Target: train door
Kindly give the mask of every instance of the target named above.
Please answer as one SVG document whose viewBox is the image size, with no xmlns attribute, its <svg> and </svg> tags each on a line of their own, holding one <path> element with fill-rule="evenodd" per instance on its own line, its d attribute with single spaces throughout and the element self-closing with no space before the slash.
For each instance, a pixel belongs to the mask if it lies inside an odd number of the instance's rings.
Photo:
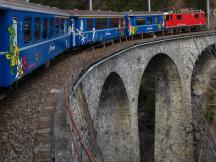
<svg viewBox="0 0 216 162">
<path fill-rule="evenodd" d="M 83 31 L 84 29 L 84 20 L 82 19 L 80 19 L 80 30 Z"/>
<path fill-rule="evenodd" d="M 71 22 L 71 32 L 70 30 L 71 35 L 72 47 L 75 47 L 76 45 L 76 32 L 75 34 L 76 30 L 75 32 L 76 26 L 74 18 L 72 18 L 70 24 Z"/>
<path fill-rule="evenodd" d="M 13 21 L 12 19 L 13 23 L 13 28 L 15 33 L 14 42 L 13 40 L 13 45 L 16 46 L 18 45 L 17 40 L 18 42 L 18 35 L 17 37 L 18 29 L 18 24 L 17 17 L 13 17 Z"/>
<path fill-rule="evenodd" d="M 133 28 L 132 23 L 132 17 L 128 16 L 128 22 L 127 27 L 129 36 L 130 35 L 132 35 L 132 26 Z"/>
<path fill-rule="evenodd" d="M 3 30 L 3 26 L 1 23 L 0 30 L 1 35 L 0 40 L 0 51 L 6 51 L 7 49 L 6 50 L 6 45 L 2 44 L 4 43 L 4 39 L 1 38 L 3 38 L 5 33 L 7 33 Z M 1 10 L 0 11 L 0 23 L 1 21 L 3 24 L 4 20 L 3 22 L 4 16 L 5 11 Z"/>
<path fill-rule="evenodd" d="M 79 28 L 78 35 L 77 40 L 78 38 L 79 45 L 83 45 L 85 42 L 83 34 L 84 28 L 84 19 L 83 18 L 79 18 L 80 22 L 79 23 Z"/>
<path fill-rule="evenodd" d="M 72 22 L 72 26 L 73 40 L 73 45 L 75 48 L 76 44 L 76 26 L 75 19 L 73 19 Z"/>
</svg>

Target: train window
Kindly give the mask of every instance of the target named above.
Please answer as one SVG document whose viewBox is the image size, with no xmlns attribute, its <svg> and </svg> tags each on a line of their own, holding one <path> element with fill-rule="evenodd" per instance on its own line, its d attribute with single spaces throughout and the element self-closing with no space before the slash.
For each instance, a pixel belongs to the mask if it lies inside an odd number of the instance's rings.
<svg viewBox="0 0 216 162">
<path fill-rule="evenodd" d="M 47 35 L 48 33 L 48 20 L 49 19 L 45 18 L 43 20 L 43 39 L 45 39 L 49 36 Z"/>
<path fill-rule="evenodd" d="M 24 20 L 24 43 L 27 44 L 31 42 L 31 17 L 25 17 Z"/>
<path fill-rule="evenodd" d="M 88 19 L 86 20 L 87 22 L 87 31 L 91 31 L 93 27 L 92 20 L 93 19 Z"/>
<path fill-rule="evenodd" d="M 154 19 L 155 19 L 155 24 L 158 24 L 159 22 L 159 17 L 156 16 Z"/>
<path fill-rule="evenodd" d="M 52 37 L 54 33 L 53 30 L 53 19 L 51 18 L 49 22 L 49 37 Z"/>
<path fill-rule="evenodd" d="M 59 33 L 59 18 L 55 18 L 55 32 L 57 36 Z"/>
<path fill-rule="evenodd" d="M 110 28 L 118 28 L 119 23 L 118 18 L 111 18 L 110 21 Z"/>
<path fill-rule="evenodd" d="M 103 18 L 101 20 L 101 29 L 105 29 L 107 26 L 107 20 Z"/>
<path fill-rule="evenodd" d="M 40 21 L 40 17 L 36 17 L 34 21 L 34 40 L 37 41 L 40 39 L 40 23 L 41 25 Z"/>
<path fill-rule="evenodd" d="M 177 15 L 177 20 L 181 20 L 182 19 L 182 15 Z"/>
<path fill-rule="evenodd" d="M 107 23 L 106 19 L 102 18 L 98 18 L 97 20 L 96 18 L 96 29 L 105 29 L 106 27 L 106 21 Z"/>
<path fill-rule="evenodd" d="M 65 20 L 64 23 L 64 32 L 67 33 L 67 32 L 68 28 L 67 30 L 68 25 L 67 24 L 67 20 Z"/>
<path fill-rule="evenodd" d="M 60 19 L 61 21 L 60 20 L 61 26 L 60 24 L 61 29 L 61 33 L 64 33 L 65 23 L 64 24 L 65 20 L 64 19 Z"/>
<path fill-rule="evenodd" d="M 136 19 L 136 24 L 137 26 L 144 25 L 145 25 L 145 19 L 144 18 L 142 19 Z"/>
<path fill-rule="evenodd" d="M 100 29 L 100 19 L 95 19 L 95 27 L 96 29 Z"/>
<path fill-rule="evenodd" d="M 150 24 L 152 24 L 152 17 L 148 17 L 147 19 L 147 23 Z"/>
<path fill-rule="evenodd" d="M 166 20 L 169 21 L 170 20 L 170 16 L 168 15 L 166 15 Z"/>
<path fill-rule="evenodd" d="M 198 19 L 199 18 L 199 14 L 195 14 L 194 17 L 194 18 Z"/>
<path fill-rule="evenodd" d="M 125 19 L 121 18 L 119 20 L 119 26 L 120 28 L 124 28 L 124 20 Z"/>
</svg>

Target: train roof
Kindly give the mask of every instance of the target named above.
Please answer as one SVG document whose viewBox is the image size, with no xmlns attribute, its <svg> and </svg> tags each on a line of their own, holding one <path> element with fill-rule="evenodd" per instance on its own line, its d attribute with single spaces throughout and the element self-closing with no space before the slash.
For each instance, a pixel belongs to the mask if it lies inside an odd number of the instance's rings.
<svg viewBox="0 0 216 162">
<path fill-rule="evenodd" d="M 187 9 L 182 9 L 178 10 L 170 10 L 163 13 L 166 14 L 190 14 L 193 13 L 191 14 L 199 13 L 203 13 L 205 12 L 201 10 Z"/>
<path fill-rule="evenodd" d="M 106 11 L 99 11 L 101 10 L 96 11 L 82 10 L 70 10 L 71 16 L 78 17 L 124 17 L 125 15 L 125 14 L 120 12 Z"/>
<path fill-rule="evenodd" d="M 129 16 L 152 16 L 156 15 L 154 16 L 159 15 L 163 15 L 163 12 L 157 11 L 153 12 L 155 11 L 152 12 L 142 11 L 129 11 L 127 12 L 123 12 Z"/>
<path fill-rule="evenodd" d="M 63 16 L 69 16 L 71 15 L 67 12 L 63 10 L 47 6 L 39 5 L 41 4 L 29 3 L 25 2 L 25 0 L 0 0 L 0 9 L 8 9 L 17 10 L 26 11 L 42 13 L 53 14 Z"/>
</svg>

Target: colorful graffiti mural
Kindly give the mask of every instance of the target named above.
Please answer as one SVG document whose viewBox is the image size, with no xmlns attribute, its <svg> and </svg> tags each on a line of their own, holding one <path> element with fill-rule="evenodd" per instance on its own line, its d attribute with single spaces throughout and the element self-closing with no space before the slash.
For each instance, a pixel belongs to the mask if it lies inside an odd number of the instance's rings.
<svg viewBox="0 0 216 162">
<path fill-rule="evenodd" d="M 137 27 L 133 26 L 132 28 L 131 26 L 131 32 L 130 30 L 131 35 L 136 35 L 137 31 Z"/>
<path fill-rule="evenodd" d="M 23 60 L 19 58 L 19 49 L 15 40 L 16 34 L 15 30 L 13 26 L 14 25 L 12 25 L 8 27 L 9 39 L 9 49 L 8 53 L 5 54 L 5 57 L 9 64 L 10 68 L 10 72 L 12 76 L 15 76 L 15 79 L 18 79 L 22 77 L 24 73 L 23 68 L 22 61 Z"/>
<path fill-rule="evenodd" d="M 135 35 L 137 33 L 137 29 L 139 29 L 135 26 L 133 26 L 130 24 L 130 20 L 127 27 L 127 28 L 129 35 Z"/>
<path fill-rule="evenodd" d="M 83 31 L 78 29 L 76 29 L 75 37 L 76 36 L 78 36 L 81 41 L 81 42 L 83 45 L 86 41 L 86 37 Z"/>
</svg>

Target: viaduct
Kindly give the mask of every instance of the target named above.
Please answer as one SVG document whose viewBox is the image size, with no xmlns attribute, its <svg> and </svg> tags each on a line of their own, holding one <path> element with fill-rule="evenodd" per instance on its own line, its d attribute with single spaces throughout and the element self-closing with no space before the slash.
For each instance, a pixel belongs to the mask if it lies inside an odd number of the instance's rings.
<svg viewBox="0 0 216 162">
<path fill-rule="evenodd" d="M 66 102 L 67 122 L 69 126 L 69 138 L 68 142 L 70 146 L 71 156 L 71 161 L 138 162 L 146 162 L 150 161 L 161 162 L 187 162 L 200 161 L 208 159 L 215 161 L 215 129 L 214 106 L 216 106 L 216 47 L 216 33 L 210 32 L 208 33 L 175 37 L 164 39 L 158 39 L 145 43 L 138 44 L 118 52 L 92 65 L 78 77 L 76 83 L 69 86 L 69 91 L 65 90 Z"/>
</svg>

